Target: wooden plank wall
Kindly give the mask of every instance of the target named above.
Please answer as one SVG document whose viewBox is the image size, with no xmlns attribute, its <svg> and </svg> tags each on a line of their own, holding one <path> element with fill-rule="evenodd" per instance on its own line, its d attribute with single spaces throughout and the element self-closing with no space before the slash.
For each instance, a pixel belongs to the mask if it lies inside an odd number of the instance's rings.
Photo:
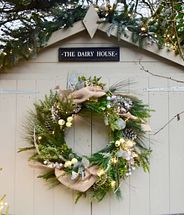
<svg viewBox="0 0 184 215">
<path fill-rule="evenodd" d="M 41 98 L 58 84 L 64 88 L 66 87 L 68 77 L 73 74 L 82 74 L 88 76 L 93 75 L 102 76 L 104 81 L 109 85 L 121 80 L 126 80 L 130 82 L 137 82 L 124 89 L 128 92 L 132 92 L 147 102 L 154 111 L 150 120 L 153 134 L 156 131 L 172 117 L 176 114 L 184 109 L 184 92 L 147 92 L 147 88 L 157 88 L 177 86 L 183 86 L 182 84 L 169 80 L 152 76 L 145 72 L 140 70 L 139 60 L 145 67 L 145 68 L 156 74 L 174 77 L 175 79 L 184 80 L 184 75 L 182 69 L 174 65 L 146 53 L 127 44 L 118 44 L 116 40 L 104 39 L 105 35 L 99 33 L 92 41 L 87 34 L 82 34 L 78 35 L 47 49 L 34 60 L 21 64 L 5 74 L 0 74 L 0 89 L 7 89 L 16 90 L 18 93 L 10 92 L 6 94 L 0 90 L 0 166 L 4 169 L 0 174 L 0 195 L 6 193 L 10 208 L 11 214 L 16 215 L 119 215 L 157 215 L 173 213 L 184 213 L 183 193 L 184 191 L 184 145 L 183 141 L 184 137 L 184 120 L 182 115 L 180 122 L 175 120 L 161 132 L 155 136 L 150 134 L 146 143 L 153 149 L 151 160 L 151 170 L 149 174 L 145 174 L 142 170 L 137 170 L 129 179 L 122 183 L 123 200 L 118 200 L 110 195 L 100 203 L 92 203 L 87 199 L 81 199 L 78 204 L 74 204 L 74 193 L 61 186 L 51 189 L 43 180 L 36 178 L 42 171 L 30 167 L 27 162 L 30 153 L 24 153 L 18 154 L 17 151 L 20 147 L 26 146 L 26 142 L 23 138 L 23 130 L 22 125 L 29 109 L 33 108 L 33 102 Z M 89 154 L 101 148 L 106 143 L 108 138 L 104 127 L 100 121 L 94 116 L 92 118 L 84 119 L 79 119 L 71 130 L 67 137 L 69 144 L 79 153 Z M 58 63 L 57 58 L 57 47 L 105 46 L 114 46 L 113 42 L 122 46 L 121 51 L 121 61 L 112 63 Z M 24 90 L 24 94 L 19 92 Z"/>
</svg>

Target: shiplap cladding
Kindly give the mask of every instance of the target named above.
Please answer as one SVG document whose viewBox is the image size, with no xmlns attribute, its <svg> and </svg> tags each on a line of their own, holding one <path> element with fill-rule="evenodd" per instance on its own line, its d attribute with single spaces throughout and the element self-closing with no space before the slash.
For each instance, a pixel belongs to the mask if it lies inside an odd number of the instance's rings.
<svg viewBox="0 0 184 215">
<path fill-rule="evenodd" d="M 76 74 L 80 74 L 88 76 L 96 75 L 102 77 L 103 81 L 110 85 L 121 80 L 125 80 L 135 83 L 128 86 L 125 91 L 134 93 L 141 98 L 155 110 L 152 114 L 150 121 L 151 126 L 154 133 L 173 116 L 184 109 L 184 92 L 170 92 L 156 91 L 148 92 L 147 88 L 164 88 L 183 85 L 173 81 L 152 76 L 145 72 L 140 70 L 139 60 L 146 69 L 157 74 L 184 80 L 184 74 L 182 68 L 162 59 L 136 48 L 129 44 L 117 43 L 117 40 L 107 38 L 105 34 L 99 33 L 91 40 L 86 33 L 81 33 L 57 44 L 45 49 L 39 56 L 31 61 L 20 64 L 7 73 L 0 75 L 0 89 L 9 90 L 13 90 L 10 92 L 0 91 L 0 166 L 4 169 L 0 174 L 0 194 L 7 193 L 7 199 L 10 205 L 10 214 L 15 215 L 113 215 L 156 215 L 174 213 L 184 213 L 184 204 L 183 200 L 184 184 L 184 120 L 182 116 L 179 122 L 175 120 L 159 133 L 155 136 L 151 135 L 148 136 L 147 144 L 150 144 L 153 151 L 151 159 L 151 169 L 149 174 L 144 173 L 141 169 L 137 170 L 129 179 L 122 183 L 123 200 L 117 200 L 113 196 L 109 196 L 99 203 L 92 203 L 87 199 L 81 199 L 78 204 L 74 204 L 74 196 L 73 192 L 61 186 L 50 189 L 47 183 L 37 177 L 43 170 L 30 167 L 26 159 L 30 156 L 30 152 L 18 154 L 17 151 L 20 147 L 26 146 L 26 142 L 23 138 L 23 124 L 29 109 L 33 108 L 33 103 L 37 100 L 41 98 L 58 84 L 65 89 L 69 75 Z M 71 130 L 67 136 L 68 143 L 79 153 L 84 154 L 89 154 L 101 148 L 107 142 L 107 138 L 106 130 L 102 123 L 95 116 L 91 118 L 79 119 Z M 58 47 L 115 46 L 113 44 L 121 46 L 121 61 L 117 62 L 75 63 L 58 63 Z"/>
</svg>

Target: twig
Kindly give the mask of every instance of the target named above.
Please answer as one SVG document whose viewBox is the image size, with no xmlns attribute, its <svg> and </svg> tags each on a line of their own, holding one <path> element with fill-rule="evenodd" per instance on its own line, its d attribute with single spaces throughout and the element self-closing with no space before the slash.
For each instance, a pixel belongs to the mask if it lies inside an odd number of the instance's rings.
<svg viewBox="0 0 184 215">
<path fill-rule="evenodd" d="M 155 74 L 146 69 L 145 68 L 141 63 L 139 60 L 139 64 L 141 68 L 140 69 L 145 72 L 153 76 L 162 78 L 174 81 L 180 83 L 184 83 L 184 81 L 182 80 L 175 79 L 171 77 L 160 75 Z M 184 111 L 180 111 L 182 112 L 178 113 L 174 116 L 166 123 L 157 131 L 152 135 L 155 135 L 157 134 L 164 129 L 166 127 L 176 118 L 177 118 L 179 122 L 180 118 L 180 115 L 184 114 Z"/>
<path fill-rule="evenodd" d="M 184 83 L 184 81 L 183 80 L 179 80 L 171 77 L 161 75 L 155 74 L 146 69 L 145 68 L 141 63 L 139 60 L 140 69 L 145 72 L 153 76 L 162 78 L 174 81 L 178 83 Z"/>
<path fill-rule="evenodd" d="M 36 141 L 36 137 L 35 126 L 34 129 L 34 135 L 33 133 L 34 143 L 35 147 L 38 154 L 40 155 L 42 153 L 40 153 L 38 145 Z"/>
<path fill-rule="evenodd" d="M 168 126 L 176 117 L 179 122 L 180 118 L 180 115 L 184 114 L 184 111 L 180 111 L 182 112 L 178 113 L 174 116 L 166 123 L 156 132 L 152 135 L 155 135 L 157 134 L 161 131 L 167 126 Z"/>
<path fill-rule="evenodd" d="M 174 17 L 173 22 L 173 28 L 176 38 L 176 40 L 178 48 L 179 53 L 182 59 L 184 60 L 184 54 L 182 50 L 182 47 L 181 47 L 179 38 L 178 33 L 176 26 L 176 20 Z M 176 16 L 176 12 L 174 2 L 173 0 L 170 0 L 172 12 L 172 16 L 175 17 Z"/>
<path fill-rule="evenodd" d="M 149 1 L 148 2 L 144 0 L 141 1 L 146 5 L 147 5 L 150 10 L 151 14 L 153 14 L 153 10 L 154 12 L 153 7 Z"/>
</svg>

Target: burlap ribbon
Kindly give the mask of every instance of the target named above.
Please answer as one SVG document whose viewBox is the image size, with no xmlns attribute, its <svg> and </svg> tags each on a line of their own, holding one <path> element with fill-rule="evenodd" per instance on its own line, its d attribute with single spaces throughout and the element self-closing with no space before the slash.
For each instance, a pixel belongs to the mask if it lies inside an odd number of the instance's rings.
<svg viewBox="0 0 184 215">
<path fill-rule="evenodd" d="M 80 192 L 84 192 L 88 190 L 96 181 L 98 176 L 97 175 L 98 169 L 100 169 L 96 166 L 92 166 L 88 168 L 86 168 L 85 173 L 85 174 L 84 178 L 81 178 L 81 177 L 75 180 L 72 180 L 70 175 L 63 170 L 55 169 L 55 174 L 57 178 L 60 182 L 61 183 L 67 187 L 73 190 L 80 191 Z"/>
<path fill-rule="evenodd" d="M 71 178 L 71 174 L 69 174 L 65 171 L 63 169 L 59 169 L 52 167 L 47 166 L 40 163 L 35 162 L 31 162 L 28 164 L 32 167 L 36 167 L 37 168 L 50 170 L 53 169 L 56 177 L 60 183 L 73 190 L 84 192 L 88 190 L 96 181 L 98 177 L 97 174 L 99 170 L 99 167 L 97 166 L 92 166 L 85 169 L 84 176 L 83 178 L 80 177 L 75 180 L 72 180 Z"/>
<path fill-rule="evenodd" d="M 75 104 L 80 104 L 90 99 L 91 98 L 97 98 L 101 97 L 105 95 L 105 92 L 101 87 L 97 86 L 90 86 L 84 87 L 78 90 L 76 90 L 72 92 L 71 90 L 61 90 L 58 85 L 55 89 L 56 89 L 61 99 L 72 98 Z"/>
<path fill-rule="evenodd" d="M 139 118 L 133 115 L 129 112 L 125 113 L 120 114 L 120 116 L 125 117 L 128 121 L 130 119 L 136 121 L 136 120 L 140 120 Z M 141 125 L 142 130 L 146 132 L 150 132 L 151 130 L 151 128 L 149 124 L 143 120 L 141 120 Z"/>
<path fill-rule="evenodd" d="M 88 86 L 83 88 L 82 88 L 73 92 L 71 95 L 73 98 L 75 103 L 79 104 L 84 102 L 90 99 L 91 98 L 99 98 L 105 95 L 104 89 L 103 91 L 102 88 L 98 86 Z"/>
</svg>

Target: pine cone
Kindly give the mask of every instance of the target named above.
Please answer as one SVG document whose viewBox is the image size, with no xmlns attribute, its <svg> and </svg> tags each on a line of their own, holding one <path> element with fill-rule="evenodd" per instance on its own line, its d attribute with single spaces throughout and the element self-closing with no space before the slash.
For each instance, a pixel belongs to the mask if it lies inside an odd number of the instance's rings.
<svg viewBox="0 0 184 215">
<path fill-rule="evenodd" d="M 53 105 L 51 109 L 52 120 L 57 121 L 60 119 L 59 112 L 59 111 L 55 105 Z"/>
<path fill-rule="evenodd" d="M 129 139 L 134 140 L 138 137 L 137 136 L 132 129 L 125 129 L 123 132 L 124 137 L 125 137 Z"/>
<path fill-rule="evenodd" d="M 52 132 L 53 131 L 52 127 L 49 122 L 49 120 L 46 120 L 45 122 L 45 126 L 48 130 L 48 131 Z"/>
<path fill-rule="evenodd" d="M 117 103 L 120 108 L 120 113 L 122 108 L 124 110 L 127 112 L 132 108 L 133 104 L 132 100 L 130 98 L 126 97 L 118 96 L 117 99 Z"/>
</svg>

